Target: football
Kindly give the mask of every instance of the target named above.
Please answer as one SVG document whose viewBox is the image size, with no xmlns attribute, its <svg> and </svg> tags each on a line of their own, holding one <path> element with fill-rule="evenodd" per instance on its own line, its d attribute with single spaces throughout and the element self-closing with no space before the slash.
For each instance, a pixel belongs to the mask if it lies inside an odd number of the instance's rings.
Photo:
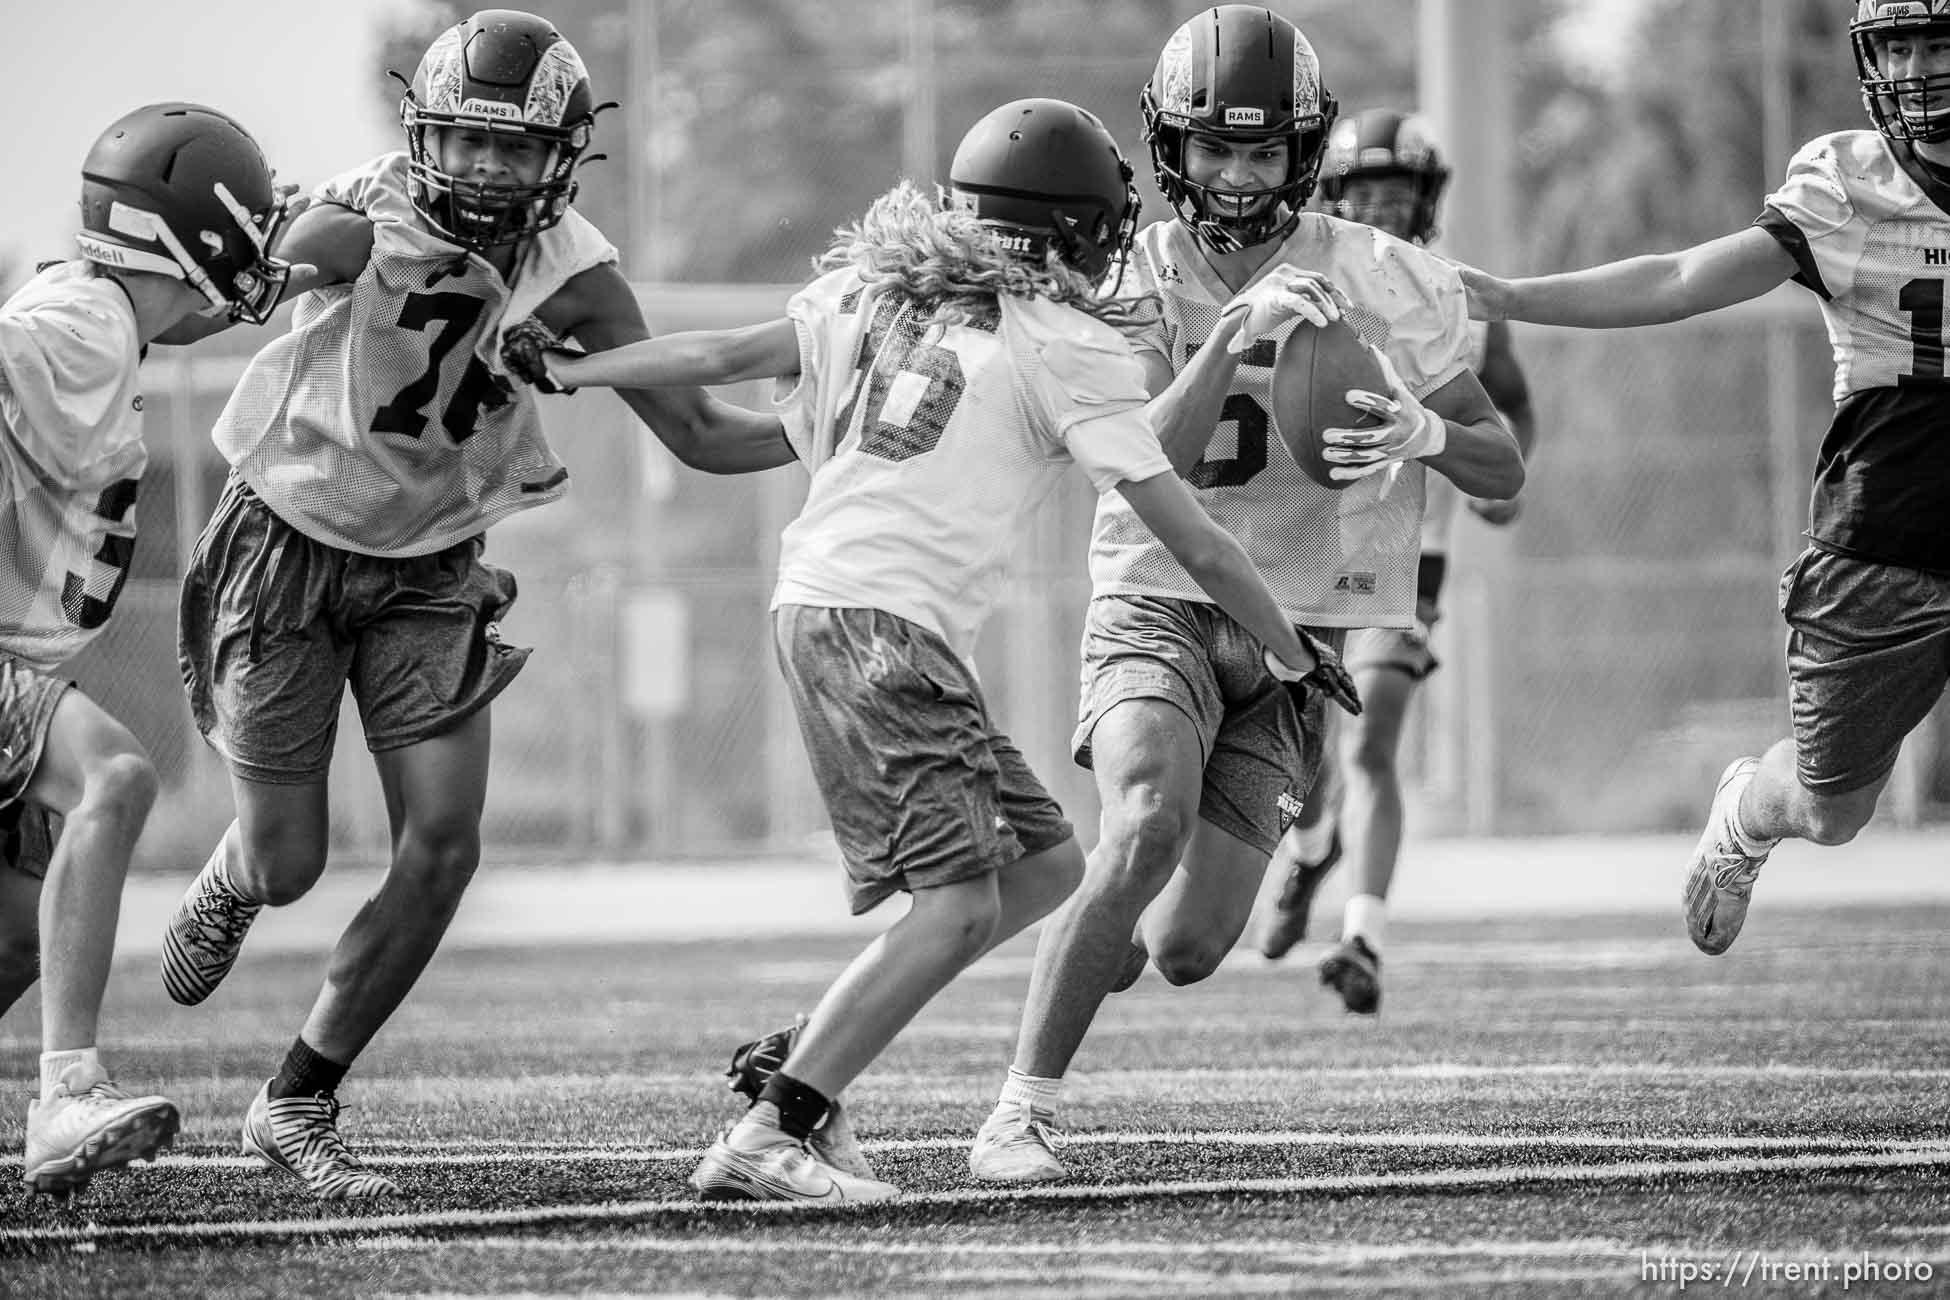
<svg viewBox="0 0 1950 1300">
<path fill-rule="evenodd" d="M 1308 477 L 1325 488 L 1340 490 L 1349 484 L 1329 477 L 1330 463 L 1323 458 L 1322 432 L 1328 428 L 1359 427 L 1380 422 L 1376 417 L 1347 403 L 1344 396 L 1349 389 L 1363 389 L 1384 394 L 1388 391 L 1383 372 L 1373 353 L 1345 321 L 1336 320 L 1321 328 L 1303 323 L 1294 329 L 1279 350 L 1271 382 L 1272 416 L 1276 430 Z"/>
</svg>

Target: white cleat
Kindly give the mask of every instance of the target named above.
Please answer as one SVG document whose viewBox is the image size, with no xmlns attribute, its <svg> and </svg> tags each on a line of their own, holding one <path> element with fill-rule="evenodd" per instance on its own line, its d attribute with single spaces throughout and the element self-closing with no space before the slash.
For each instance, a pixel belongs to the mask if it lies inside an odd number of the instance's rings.
<svg viewBox="0 0 1950 1300">
<path fill-rule="evenodd" d="M 865 1204 L 893 1199 L 900 1194 L 897 1187 L 877 1180 L 852 1176 L 820 1161 L 805 1144 L 776 1129 L 765 1129 L 734 1146 L 734 1133 L 728 1133 L 712 1146 L 689 1180 L 704 1201 L 765 1201 L 817 1205 Z"/>
<path fill-rule="evenodd" d="M 1744 790 L 1757 772 L 1759 758 L 1743 757 L 1730 764 L 1721 777 L 1705 827 L 1692 858 L 1683 896 L 1689 935 L 1699 951 L 1711 955 L 1723 954 L 1739 936 L 1749 906 L 1753 885 L 1768 855 L 1765 851 L 1757 855 L 1748 854 L 1731 831 L 1731 817 Z"/>
<path fill-rule="evenodd" d="M 1013 1184 L 1029 1184 L 1065 1180 L 1070 1173 L 1054 1152 L 1060 1137 L 1051 1115 L 1018 1105 L 998 1105 L 976 1136 L 969 1155 L 970 1174 L 978 1181 Z"/>
<path fill-rule="evenodd" d="M 65 1082 L 57 1085 L 50 1099 L 29 1101 L 22 1181 L 31 1191 L 66 1197 L 84 1189 L 95 1174 L 136 1161 L 151 1160 L 174 1141 L 181 1119 L 175 1103 L 159 1095 L 133 1097 L 105 1078 L 80 1091 L 70 1092 Z"/>
<path fill-rule="evenodd" d="M 825 1119 L 813 1130 L 807 1144 L 814 1157 L 827 1166 L 858 1179 L 873 1180 L 874 1172 L 852 1128 L 849 1117 L 840 1100 L 836 1098 L 832 1102 Z"/>
</svg>

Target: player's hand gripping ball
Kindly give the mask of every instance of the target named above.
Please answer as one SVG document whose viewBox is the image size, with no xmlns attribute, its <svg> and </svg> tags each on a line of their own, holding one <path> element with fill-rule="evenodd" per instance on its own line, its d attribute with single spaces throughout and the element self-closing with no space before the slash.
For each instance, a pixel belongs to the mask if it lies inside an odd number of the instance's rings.
<svg viewBox="0 0 1950 1300">
<path fill-rule="evenodd" d="M 531 316 L 509 327 L 503 334 L 501 349 L 502 362 L 511 374 L 547 394 L 569 393 L 576 390 L 558 385 L 548 369 L 550 351 L 567 351 L 559 336 L 538 318 Z"/>
<path fill-rule="evenodd" d="M 1339 491 L 1352 480 L 1336 476 L 1324 434 L 1328 429 L 1376 427 L 1382 422 L 1369 411 L 1348 401 L 1350 391 L 1387 392 L 1387 380 L 1376 354 L 1344 320 L 1335 319 L 1322 326 L 1298 326 L 1288 335 L 1276 359 L 1271 382 L 1272 416 L 1275 428 L 1304 473 L 1318 485 Z"/>
</svg>

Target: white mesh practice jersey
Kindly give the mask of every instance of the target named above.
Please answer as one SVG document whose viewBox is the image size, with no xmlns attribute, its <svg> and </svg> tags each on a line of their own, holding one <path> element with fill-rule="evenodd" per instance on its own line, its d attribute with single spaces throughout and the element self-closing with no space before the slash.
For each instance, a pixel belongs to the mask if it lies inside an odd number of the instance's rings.
<svg viewBox="0 0 1950 1300">
<path fill-rule="evenodd" d="M 1288 617 L 1313 625 L 1411 627 L 1426 471 L 1415 461 L 1333 491 L 1313 483 L 1296 464 L 1272 422 L 1270 386 L 1277 350 L 1294 327 L 1291 322 L 1253 345 L 1240 362 L 1214 435 L 1187 479 L 1210 514 L 1241 541 Z M 1344 318 L 1364 340 L 1383 349 L 1416 396 L 1427 395 L 1460 374 L 1470 363 L 1465 296 L 1455 267 L 1421 249 L 1371 228 L 1319 213 L 1307 213 L 1258 275 L 1287 262 L 1329 276 L 1356 305 Z M 1141 230 L 1121 291 L 1125 295 L 1157 294 L 1163 305 L 1162 318 L 1132 334 L 1133 347 L 1158 353 L 1178 372 L 1209 336 L 1232 293 L 1210 267 L 1184 223 L 1169 220 Z M 1089 561 L 1095 594 L 1147 594 L 1210 601 L 1121 499 L 1105 496 L 1099 503 Z"/>
<path fill-rule="evenodd" d="M 1446 554 L 1450 548 L 1453 526 L 1465 494 L 1440 473 L 1426 476 L 1426 497 L 1420 546 L 1423 554 L 1436 555 Z M 1473 320 L 1468 323 L 1470 340 L 1467 361 L 1468 368 L 1480 374 L 1486 358 L 1488 323 Z"/>
<path fill-rule="evenodd" d="M 1835 370 L 1833 396 L 1838 405 L 1851 393 L 1919 381 L 1941 384 L 1945 377 L 1945 281 L 1950 278 L 1950 246 L 1944 213 L 1901 166 L 1878 131 L 1832 133 L 1809 142 L 1793 158 L 1784 184 L 1766 199 L 1766 206 L 1792 224 L 1802 243 L 1797 252 L 1806 279 L 1812 272 L 1833 351 Z"/>
<path fill-rule="evenodd" d="M 561 496 L 569 476 L 544 439 L 531 389 L 503 385 L 498 343 L 502 327 L 526 317 L 573 276 L 617 257 L 613 247 L 575 211 L 525 245 L 512 288 L 490 264 L 432 235 L 406 197 L 406 155 L 392 153 L 325 183 L 318 197 L 362 212 L 374 222 L 371 257 L 357 280 L 307 293 L 296 309 L 291 330 L 256 354 L 222 414 L 214 434 L 218 448 L 277 515 L 306 535 L 335 547 L 369 555 L 403 557 L 434 553 L 517 511 Z"/>
<path fill-rule="evenodd" d="M 43 671 L 51 671 L 82 648 L 108 619 L 134 556 L 136 487 L 147 460 L 141 439 L 140 340 L 132 306 L 121 287 L 80 261 L 59 263 L 41 272 L 0 307 L 0 471 L 6 486 L 0 501 L 0 550 L 8 561 L 0 574 L 0 651 Z"/>
<path fill-rule="evenodd" d="M 787 306 L 800 338 L 801 378 L 780 409 L 793 449 L 813 475 L 807 505 L 783 535 L 775 604 L 880 608 L 936 632 L 965 660 L 999 592 L 1007 560 L 1025 517 L 1041 503 L 1073 460 L 1100 493 L 1171 469 L 1144 411 L 1147 399 L 1142 370 L 1118 331 L 1068 306 L 1005 296 L 967 322 L 937 328 L 901 293 L 870 288 L 850 269 L 828 273 L 796 294 Z"/>
</svg>

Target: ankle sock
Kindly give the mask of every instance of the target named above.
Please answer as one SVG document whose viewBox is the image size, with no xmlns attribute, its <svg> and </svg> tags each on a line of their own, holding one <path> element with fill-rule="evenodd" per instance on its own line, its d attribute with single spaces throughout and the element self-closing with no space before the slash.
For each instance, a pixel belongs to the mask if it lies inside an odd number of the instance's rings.
<svg viewBox="0 0 1950 1300">
<path fill-rule="evenodd" d="M 83 1082 L 83 1089 L 108 1078 L 107 1072 L 100 1062 L 97 1047 L 89 1047 L 46 1052 L 40 1054 L 40 1097 L 43 1102 L 49 1100 L 56 1085 L 62 1082 L 62 1076 L 74 1067 L 81 1066 L 79 1082 Z"/>
<path fill-rule="evenodd" d="M 336 1062 L 319 1054 L 300 1036 L 293 1043 L 278 1074 L 271 1084 L 269 1094 L 274 1100 L 293 1096 L 314 1096 L 320 1094 L 333 1094 L 349 1070 L 349 1063 Z"/>
<path fill-rule="evenodd" d="M 831 1100 L 816 1089 L 788 1075 L 781 1070 L 774 1073 L 760 1094 L 760 1103 L 770 1102 L 778 1113 L 778 1127 L 790 1137 L 802 1141 L 808 1138 L 831 1108 Z"/>
<path fill-rule="evenodd" d="M 1047 1115 L 1054 1115 L 1060 1103 L 1064 1082 L 1062 1078 L 1046 1078 L 1027 1075 L 1012 1067 L 1002 1088 L 998 1100 L 998 1106 L 1020 1106 Z"/>
</svg>

